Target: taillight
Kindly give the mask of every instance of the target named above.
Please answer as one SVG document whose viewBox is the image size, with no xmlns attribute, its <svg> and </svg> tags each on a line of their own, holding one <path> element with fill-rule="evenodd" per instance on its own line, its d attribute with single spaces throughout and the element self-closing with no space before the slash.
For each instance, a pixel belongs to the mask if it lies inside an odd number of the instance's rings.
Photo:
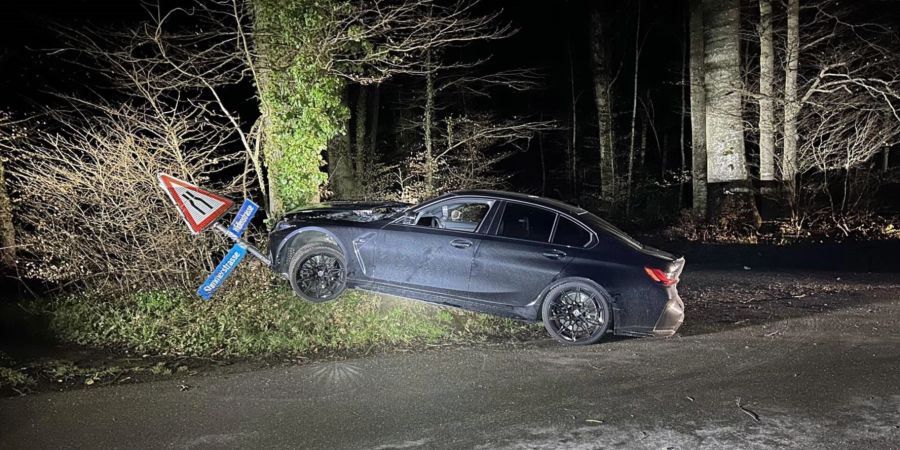
<svg viewBox="0 0 900 450">
<path fill-rule="evenodd" d="M 668 273 L 662 270 L 657 268 L 645 267 L 645 272 L 653 281 L 661 283 L 665 286 L 669 286 L 673 285 L 678 282 L 676 273 L 672 272 Z"/>
</svg>

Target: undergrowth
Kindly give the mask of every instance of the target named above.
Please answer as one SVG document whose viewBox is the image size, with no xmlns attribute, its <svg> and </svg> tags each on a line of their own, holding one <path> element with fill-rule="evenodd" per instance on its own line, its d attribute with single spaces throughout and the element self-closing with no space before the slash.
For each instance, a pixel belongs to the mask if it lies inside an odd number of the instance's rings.
<svg viewBox="0 0 900 450">
<path fill-rule="evenodd" d="M 402 300 L 387 299 L 350 290 L 341 298 L 332 302 L 316 304 L 297 299 L 288 288 L 264 287 L 259 289 L 236 289 L 224 293 L 210 302 L 204 302 L 191 293 L 172 290 L 143 291 L 113 299 L 87 294 L 71 295 L 40 305 L 37 312 L 48 316 L 51 333 L 62 340 L 88 346 L 122 348 L 145 354 L 203 356 L 311 355 L 345 352 L 367 352 L 375 349 L 412 346 L 440 342 L 470 342 L 495 338 L 511 338 L 534 331 L 535 327 L 519 322 Z"/>
<path fill-rule="evenodd" d="M 699 219 L 688 211 L 683 211 L 674 225 L 663 229 L 661 235 L 668 240 L 684 240 L 694 242 L 729 243 L 754 244 L 763 243 L 786 244 L 798 242 L 832 242 L 900 239 L 900 216 L 882 216 L 867 212 L 862 212 L 837 216 L 823 213 L 805 215 L 799 218 L 764 221 L 760 227 L 734 220 L 722 222 Z"/>
<path fill-rule="evenodd" d="M 26 374 L 19 370 L 12 368 L 0 366 L 0 390 L 7 387 L 12 388 L 31 385 L 34 381 Z"/>
</svg>

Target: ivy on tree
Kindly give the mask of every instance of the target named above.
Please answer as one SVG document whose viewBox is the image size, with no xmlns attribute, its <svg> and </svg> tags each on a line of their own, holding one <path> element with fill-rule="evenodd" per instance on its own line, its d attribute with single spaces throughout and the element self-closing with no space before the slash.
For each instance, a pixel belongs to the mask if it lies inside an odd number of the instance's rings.
<svg viewBox="0 0 900 450">
<path fill-rule="evenodd" d="M 308 203 L 318 201 L 319 187 L 328 177 L 320 170 L 324 163 L 321 155 L 330 140 L 344 132 L 343 125 L 349 113 L 341 98 L 344 81 L 328 71 L 329 58 L 321 53 L 328 35 L 328 26 L 343 6 L 340 2 L 317 0 L 253 0 L 255 38 L 261 62 L 261 72 L 258 80 L 264 129 L 264 152 L 270 186 L 270 212 L 276 215 Z"/>
</svg>

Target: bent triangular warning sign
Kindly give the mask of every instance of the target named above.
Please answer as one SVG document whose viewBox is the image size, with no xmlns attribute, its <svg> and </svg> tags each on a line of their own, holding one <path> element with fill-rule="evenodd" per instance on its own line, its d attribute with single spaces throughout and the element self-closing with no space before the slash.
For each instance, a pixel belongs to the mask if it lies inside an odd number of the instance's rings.
<svg viewBox="0 0 900 450">
<path fill-rule="evenodd" d="M 200 188 L 197 186 L 166 174 L 160 173 L 158 176 L 161 186 L 173 202 L 179 209 L 183 217 L 193 234 L 197 234 L 211 224 L 229 209 L 234 204 L 231 200 Z"/>
</svg>

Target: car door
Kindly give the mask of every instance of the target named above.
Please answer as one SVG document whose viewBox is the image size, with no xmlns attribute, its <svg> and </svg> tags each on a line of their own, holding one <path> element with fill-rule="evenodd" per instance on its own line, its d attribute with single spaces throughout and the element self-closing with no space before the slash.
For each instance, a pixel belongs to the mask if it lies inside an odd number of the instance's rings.
<svg viewBox="0 0 900 450">
<path fill-rule="evenodd" d="M 495 201 L 481 198 L 454 198 L 429 205 L 387 225 L 379 232 L 374 272 L 376 282 L 412 292 L 425 292 L 461 298 L 468 296 L 468 283 L 475 252 L 481 242 L 481 227 Z"/>
<path fill-rule="evenodd" d="M 523 306 L 533 301 L 539 294 L 573 258 L 566 246 L 554 244 L 550 242 L 558 214 L 550 209 L 523 203 L 506 201 L 498 218 L 499 223 L 493 233 L 484 236 L 475 256 L 469 283 L 469 289 L 473 297 L 482 301 L 511 306 Z"/>
</svg>

